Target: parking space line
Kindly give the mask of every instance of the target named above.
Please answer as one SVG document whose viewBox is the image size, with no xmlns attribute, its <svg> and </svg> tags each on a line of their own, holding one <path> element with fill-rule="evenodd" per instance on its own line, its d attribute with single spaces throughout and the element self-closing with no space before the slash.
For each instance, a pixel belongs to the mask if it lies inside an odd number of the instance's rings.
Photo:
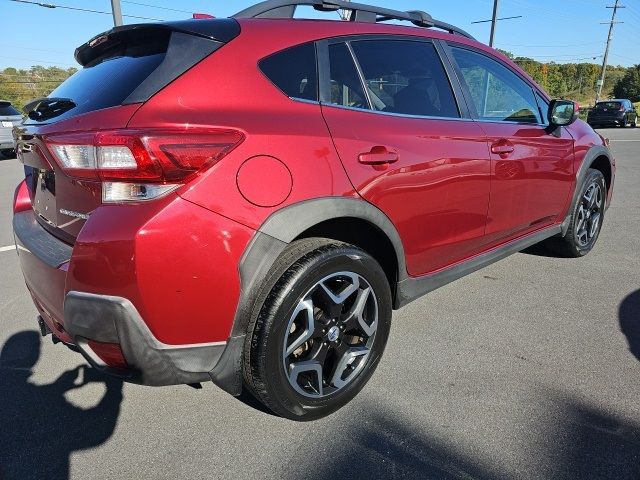
<svg viewBox="0 0 640 480">
<path fill-rule="evenodd" d="M 0 247 L 0 252 L 10 251 L 11 250 L 15 250 L 15 245 L 12 245 L 8 246 Z"/>
</svg>

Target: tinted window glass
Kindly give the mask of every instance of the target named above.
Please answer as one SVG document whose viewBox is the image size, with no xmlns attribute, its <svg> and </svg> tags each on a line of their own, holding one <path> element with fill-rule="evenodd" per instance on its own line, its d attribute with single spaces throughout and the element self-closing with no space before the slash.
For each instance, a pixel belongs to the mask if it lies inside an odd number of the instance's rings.
<svg viewBox="0 0 640 480">
<path fill-rule="evenodd" d="M 622 103 L 618 102 L 598 102 L 595 106 L 596 111 L 597 110 L 615 110 L 620 109 Z"/>
<path fill-rule="evenodd" d="M 313 43 L 303 44 L 275 54 L 260 61 L 259 65 L 264 74 L 284 93 L 289 97 L 317 101 L 317 71 L 315 49 Z"/>
<path fill-rule="evenodd" d="M 549 103 L 540 95 L 536 92 L 535 96 L 536 96 L 537 103 L 540 111 L 541 119 L 542 123 L 546 125 L 548 124 L 548 117 Z"/>
<path fill-rule="evenodd" d="M 369 107 L 363 87 L 351 54 L 345 43 L 329 45 L 330 65 L 331 95 L 331 103 L 348 107 L 369 109 Z"/>
<path fill-rule="evenodd" d="M 165 57 L 165 53 L 155 53 L 150 55 L 138 56 L 119 56 L 107 59 L 91 66 L 86 67 L 78 71 L 52 92 L 49 97 L 71 98 L 77 106 L 73 110 L 74 115 L 119 105 L 155 70 Z"/>
<path fill-rule="evenodd" d="M 20 112 L 13 107 L 13 106 L 1 103 L 0 104 L 0 116 L 11 116 L 20 115 Z"/>
<path fill-rule="evenodd" d="M 352 47 L 363 72 L 367 89 L 374 109 L 388 112 L 413 115 L 447 117 L 459 117 L 457 106 L 443 66 L 433 45 L 425 42 L 398 40 L 367 40 L 353 42 Z"/>
<path fill-rule="evenodd" d="M 453 47 L 453 54 L 462 72 L 464 80 L 471 95 L 478 117 L 483 120 L 530 123 L 541 123 L 541 116 L 531 87 L 517 75 L 506 67 L 485 55 L 465 49 Z"/>
<path fill-rule="evenodd" d="M 611 110 L 616 110 L 620 108 L 620 102 L 597 102 L 595 108 L 597 110 L 606 110 L 604 109 Z"/>
</svg>

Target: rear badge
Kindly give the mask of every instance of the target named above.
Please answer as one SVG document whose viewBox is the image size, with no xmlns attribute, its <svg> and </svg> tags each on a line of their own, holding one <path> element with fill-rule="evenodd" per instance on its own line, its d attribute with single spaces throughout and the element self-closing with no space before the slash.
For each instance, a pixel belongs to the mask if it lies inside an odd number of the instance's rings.
<svg viewBox="0 0 640 480">
<path fill-rule="evenodd" d="M 59 212 L 64 215 L 72 217 L 81 219 L 86 220 L 89 218 L 89 214 L 85 214 L 73 211 L 71 211 L 64 209 L 60 209 Z"/>
</svg>

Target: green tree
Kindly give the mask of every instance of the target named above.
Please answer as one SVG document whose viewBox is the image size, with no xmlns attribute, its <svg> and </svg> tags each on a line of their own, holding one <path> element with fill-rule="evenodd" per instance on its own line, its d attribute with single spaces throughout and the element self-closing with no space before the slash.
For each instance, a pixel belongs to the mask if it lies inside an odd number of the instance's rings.
<svg viewBox="0 0 640 480">
<path fill-rule="evenodd" d="M 616 98 L 626 98 L 630 99 L 634 102 L 640 101 L 640 64 L 628 69 L 624 76 L 618 80 L 614 87 L 613 91 Z"/>
</svg>

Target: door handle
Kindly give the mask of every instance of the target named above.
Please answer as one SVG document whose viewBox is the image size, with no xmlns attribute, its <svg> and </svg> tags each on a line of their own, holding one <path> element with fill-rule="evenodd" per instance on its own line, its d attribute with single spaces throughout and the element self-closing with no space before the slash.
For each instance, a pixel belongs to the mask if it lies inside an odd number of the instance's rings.
<svg viewBox="0 0 640 480">
<path fill-rule="evenodd" d="M 513 152 L 515 148 L 508 140 L 499 140 L 491 145 L 491 152 L 495 154 L 502 155 L 507 155 Z"/>
<path fill-rule="evenodd" d="M 358 160 L 361 164 L 370 165 L 382 165 L 394 163 L 399 160 L 399 156 L 396 152 L 390 151 L 384 146 L 373 146 L 369 152 L 359 154 Z"/>
</svg>

